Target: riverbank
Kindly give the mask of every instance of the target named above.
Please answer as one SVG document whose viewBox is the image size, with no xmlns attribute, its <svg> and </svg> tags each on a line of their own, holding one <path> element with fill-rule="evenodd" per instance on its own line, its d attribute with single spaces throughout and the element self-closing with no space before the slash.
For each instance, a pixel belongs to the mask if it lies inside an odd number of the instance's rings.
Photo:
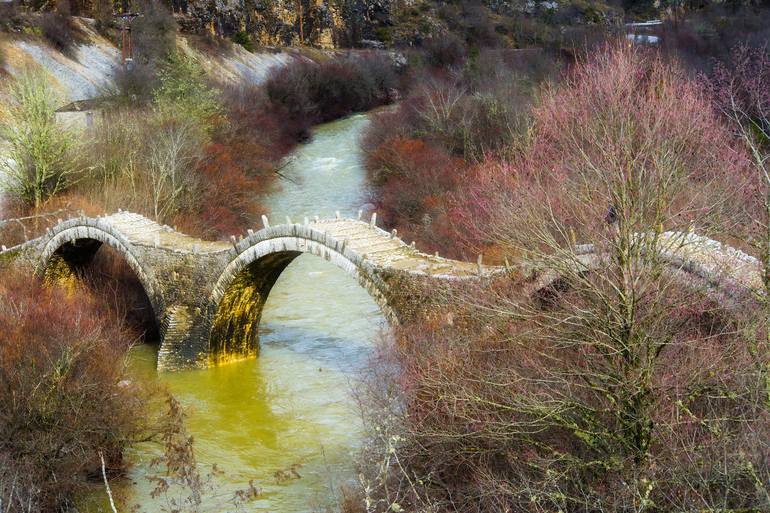
<svg viewBox="0 0 770 513">
<path fill-rule="evenodd" d="M 44 229 L 57 218 L 79 213 L 97 215 L 120 208 L 144 213 L 161 222 L 207 238 L 225 238 L 259 224 L 259 215 L 270 210 L 261 202 L 280 190 L 279 177 L 285 177 L 297 193 L 308 190 L 334 200 L 333 209 L 352 213 L 366 204 L 359 154 L 349 148 L 355 146 L 365 117 L 352 117 L 352 127 L 314 129 L 325 148 L 310 145 L 309 154 L 281 162 L 300 139 L 283 116 L 288 106 L 269 96 L 261 86 L 249 83 L 227 86 L 212 82 L 204 64 L 177 44 L 155 62 L 157 83 L 140 100 L 107 105 L 94 115 L 94 129 L 74 129 L 56 121 L 54 96 L 73 93 L 56 82 L 71 71 L 37 65 L 6 78 L 5 83 L 26 88 L 30 95 L 16 94 L 4 122 L 30 128 L 31 136 L 51 135 L 62 150 L 48 169 L 60 174 L 56 179 L 31 182 L 31 187 L 18 189 L 10 208 L 11 215 L 32 214 L 31 228 L 26 234 L 13 223 L 1 226 L 0 241 L 9 246 Z M 203 486 L 208 506 L 229 501 L 233 492 L 248 487 L 251 479 L 262 489 L 254 504 L 269 510 L 306 511 L 307 503 L 334 504 L 341 485 L 353 479 L 352 461 L 361 429 L 346 385 L 365 357 L 365 347 L 380 327 L 381 315 L 364 291 L 344 292 L 350 278 L 298 259 L 299 271 L 287 272 L 290 287 L 307 289 L 308 280 L 322 285 L 311 298 L 292 295 L 285 299 L 298 316 L 287 316 L 285 304 L 274 327 L 270 320 L 270 303 L 266 309 L 263 339 L 278 349 L 263 351 L 268 367 L 262 368 L 262 361 L 239 364 L 218 374 L 180 376 L 156 381 L 178 395 L 189 415 L 189 429 L 202 444 L 181 444 L 180 449 L 197 451 L 204 480 L 215 462 L 226 470 L 228 478 L 216 477 L 216 489 Z M 123 261 L 114 258 L 85 270 L 83 277 L 95 273 L 111 284 L 96 291 L 116 325 L 138 325 L 137 338 L 150 342 L 158 334 L 146 295 Z M 148 511 L 157 511 L 168 497 L 151 497 L 154 486 L 144 478 L 160 475 L 149 460 L 161 454 L 157 441 L 119 450 L 124 463 L 134 462 L 127 481 L 120 481 L 110 467 L 107 474 L 127 507 L 137 503 Z M 301 99 L 322 117 L 304 116 L 301 124 L 348 114 L 351 108 L 364 108 L 388 99 L 376 85 L 363 89 L 370 99 L 340 109 L 334 91 L 316 87 L 312 95 Z M 341 56 L 313 65 L 326 74 L 335 69 L 354 72 L 346 87 L 358 85 L 367 56 Z M 331 289 L 343 295 L 340 311 L 349 316 L 325 325 L 329 318 L 318 310 L 318 300 Z M 141 361 L 151 362 L 149 373 L 154 373 L 155 356 L 142 360 L 142 349 L 154 355 L 151 344 L 128 354 L 136 376 L 143 374 Z M 31 146 L 20 140 L 12 140 L 11 151 L 16 162 L 37 162 L 24 151 Z M 39 166 L 18 174 L 16 166 L 5 169 L 18 180 L 28 179 Z M 98 511 L 105 508 L 102 483 L 94 484 Z M 322 168 L 340 180 L 327 183 L 311 173 Z M 242 389 L 256 406 L 244 412 Z M 62 491 L 62 507 L 78 488 Z M 82 448 L 91 458 L 99 448 L 95 446 Z M 231 383 L 234 387 L 225 391 L 213 383 Z M 160 416 L 168 405 L 160 405 L 151 412 Z M 175 465 L 166 451 L 163 464 Z M 34 118 L 29 114 L 37 109 L 45 115 Z M 280 282 L 273 295 L 282 298 Z M 304 179 L 313 184 L 302 189 Z M 52 271 L 47 279 L 58 279 Z"/>
</svg>

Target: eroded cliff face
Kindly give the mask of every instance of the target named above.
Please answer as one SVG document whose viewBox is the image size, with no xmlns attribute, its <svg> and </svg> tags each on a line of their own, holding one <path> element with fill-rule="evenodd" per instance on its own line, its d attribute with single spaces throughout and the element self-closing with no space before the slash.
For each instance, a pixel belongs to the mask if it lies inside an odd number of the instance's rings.
<svg viewBox="0 0 770 513">
<path fill-rule="evenodd" d="M 183 29 L 192 32 L 208 31 L 213 34 L 230 37 L 240 33 L 246 35 L 257 45 L 274 46 L 290 46 L 305 45 L 323 48 L 335 48 L 357 44 L 363 40 L 374 39 L 376 28 L 390 22 L 390 0 L 175 0 L 173 8 Z"/>
</svg>

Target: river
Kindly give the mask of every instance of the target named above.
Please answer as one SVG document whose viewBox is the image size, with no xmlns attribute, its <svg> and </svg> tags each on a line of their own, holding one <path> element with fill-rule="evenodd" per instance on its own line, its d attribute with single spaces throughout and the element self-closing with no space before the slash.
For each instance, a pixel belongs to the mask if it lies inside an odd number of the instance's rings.
<svg viewBox="0 0 770 513">
<path fill-rule="evenodd" d="M 220 512 L 233 510 L 228 500 L 234 490 L 244 487 L 251 479 L 263 493 L 243 510 L 286 513 L 324 511 L 342 485 L 354 479 L 353 461 L 361 440 L 362 428 L 355 401 L 353 388 L 357 372 L 362 368 L 385 321 L 376 304 L 350 276 L 322 259 L 310 254 L 298 257 L 282 274 L 266 302 L 260 329 L 261 352 L 258 358 L 209 369 L 159 374 L 155 373 L 156 346 L 142 345 L 133 349 L 130 355 L 132 370 L 142 379 L 157 379 L 166 385 L 187 410 L 186 426 L 195 439 L 196 456 L 204 474 L 214 463 L 226 473 L 213 481 L 217 491 L 206 499 L 204 511 Z M 282 173 L 285 177 L 264 202 L 271 218 L 278 224 L 288 215 L 296 220 L 308 215 L 332 216 L 337 209 L 344 215 L 353 215 L 369 198 L 358 138 L 369 121 L 363 114 L 317 127 L 312 141 L 295 149 Z M 133 463 L 127 484 L 117 485 L 125 507 L 138 504 L 141 511 L 159 512 L 166 502 L 150 497 L 149 461 L 161 451 L 157 443 L 145 443 L 132 448 L 129 455 Z"/>
</svg>

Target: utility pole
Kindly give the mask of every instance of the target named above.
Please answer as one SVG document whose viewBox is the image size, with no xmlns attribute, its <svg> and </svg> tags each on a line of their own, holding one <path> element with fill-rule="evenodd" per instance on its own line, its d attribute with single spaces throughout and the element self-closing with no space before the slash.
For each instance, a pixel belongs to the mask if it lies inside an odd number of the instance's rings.
<svg viewBox="0 0 770 513">
<path fill-rule="evenodd" d="M 302 0 L 297 0 L 296 2 L 297 6 L 299 21 L 300 44 L 304 46 L 304 40 L 303 13 Z"/>
<path fill-rule="evenodd" d="M 135 18 L 140 16 L 140 13 L 130 12 L 128 4 L 128 0 L 123 0 L 122 8 L 120 12 L 113 15 L 120 20 L 121 40 L 121 62 L 124 72 L 133 69 L 133 52 L 131 38 L 131 23 Z"/>
</svg>

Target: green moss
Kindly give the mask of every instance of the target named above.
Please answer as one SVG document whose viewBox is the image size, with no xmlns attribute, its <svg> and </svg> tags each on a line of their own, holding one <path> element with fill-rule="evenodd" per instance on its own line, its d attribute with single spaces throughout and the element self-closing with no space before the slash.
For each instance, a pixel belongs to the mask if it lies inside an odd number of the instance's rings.
<svg viewBox="0 0 770 513">
<path fill-rule="evenodd" d="M 5 269 L 9 267 L 15 263 L 20 254 L 20 250 L 16 249 L 17 250 L 7 251 L 0 254 L 0 269 Z"/>
<path fill-rule="evenodd" d="M 392 39 L 391 33 L 389 27 L 380 27 L 375 29 L 374 33 L 376 38 L 380 41 L 386 43 L 390 43 Z"/>
<path fill-rule="evenodd" d="M 50 285 L 54 284 L 71 291 L 77 286 L 78 280 L 77 274 L 71 265 L 63 258 L 59 255 L 55 254 L 48 262 L 43 273 L 43 280 L 45 284 Z"/>
<path fill-rule="evenodd" d="M 40 27 L 32 25 L 24 25 L 22 28 L 22 33 L 26 35 L 37 36 L 42 36 L 42 30 Z"/>
</svg>

